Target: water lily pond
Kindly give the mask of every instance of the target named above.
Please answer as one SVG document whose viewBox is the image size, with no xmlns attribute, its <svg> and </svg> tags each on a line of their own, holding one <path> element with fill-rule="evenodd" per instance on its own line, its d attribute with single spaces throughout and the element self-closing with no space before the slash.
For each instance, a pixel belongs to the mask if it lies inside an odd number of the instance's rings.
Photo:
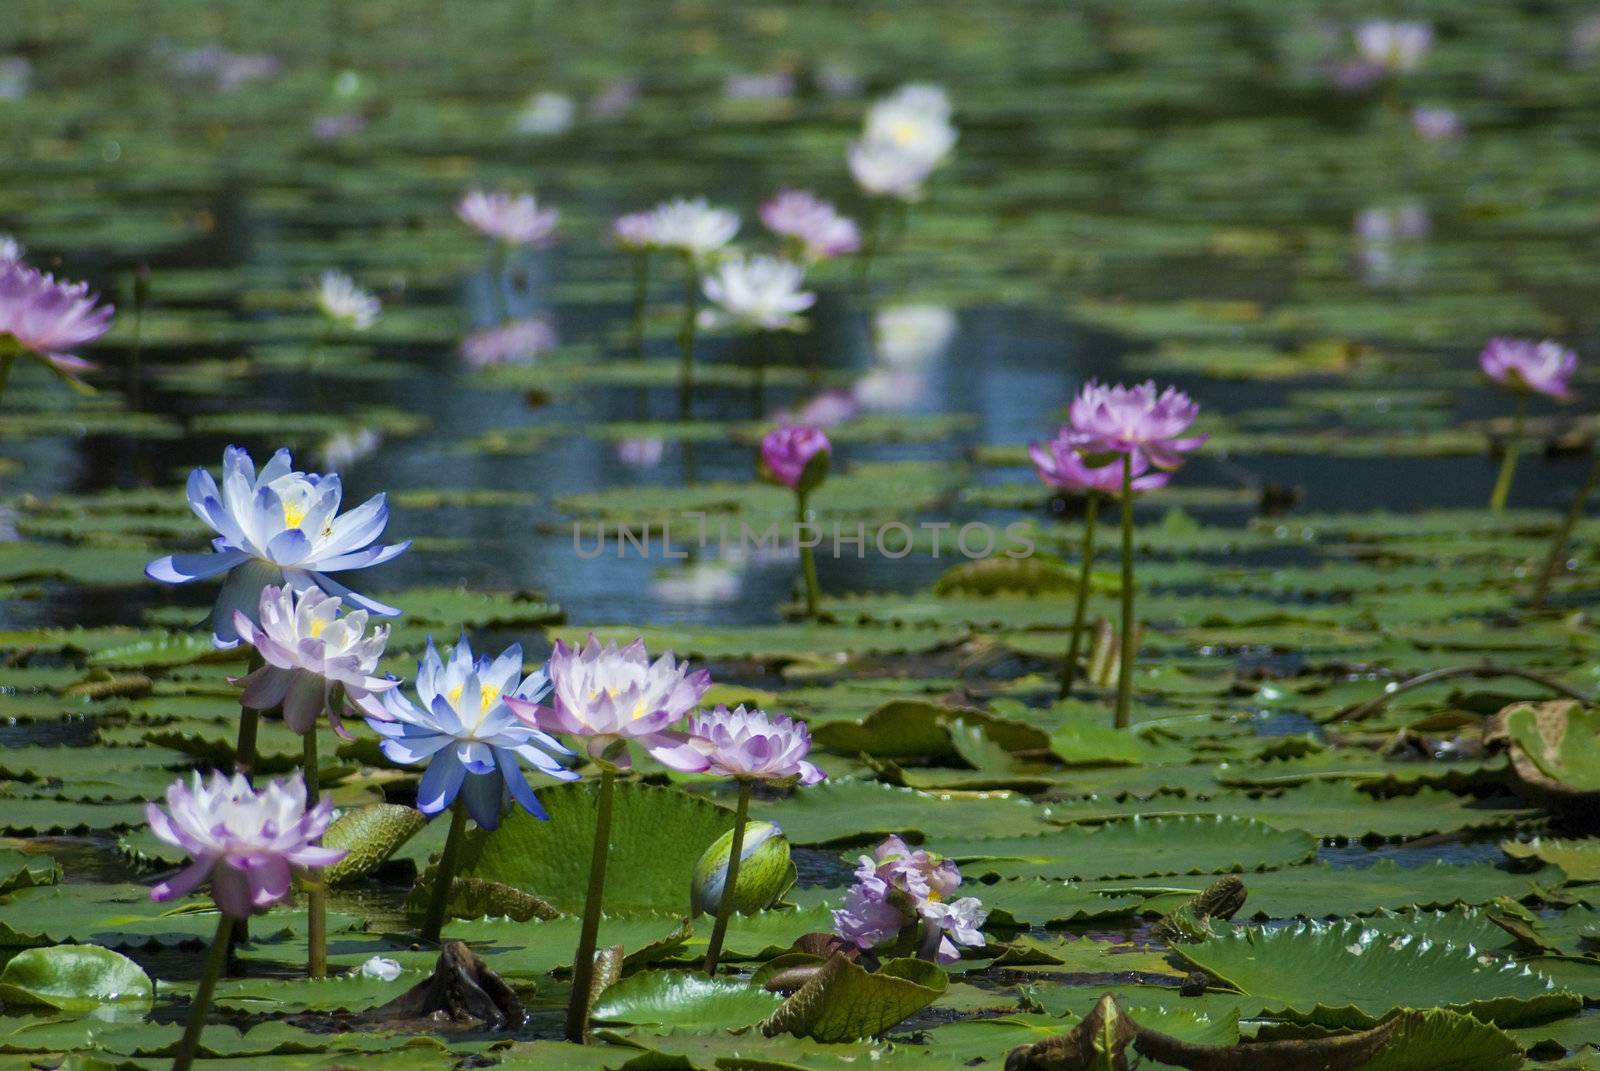
<svg viewBox="0 0 1600 1071">
<path fill-rule="evenodd" d="M 0 18 L 0 1067 L 745 1071 L 1191 1068 L 1428 1071 L 1600 1068 L 1600 522 L 1591 519 L 1600 299 L 1600 6 L 1497 0 L 839 4 L 705 2 L 14 0 Z"/>
</svg>

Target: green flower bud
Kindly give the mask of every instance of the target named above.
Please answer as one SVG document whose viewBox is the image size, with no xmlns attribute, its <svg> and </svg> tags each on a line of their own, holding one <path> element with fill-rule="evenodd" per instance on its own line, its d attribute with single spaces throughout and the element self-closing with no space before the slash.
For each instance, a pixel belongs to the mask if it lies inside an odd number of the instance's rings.
<svg viewBox="0 0 1600 1071">
<path fill-rule="evenodd" d="M 767 908 L 777 901 L 793 882 L 789 842 L 779 827 L 770 822 L 752 821 L 745 828 L 734 905 L 736 911 L 747 914 Z M 725 885 L 733 834 L 731 829 L 710 846 L 694 869 L 691 887 L 691 913 L 716 915 Z"/>
</svg>

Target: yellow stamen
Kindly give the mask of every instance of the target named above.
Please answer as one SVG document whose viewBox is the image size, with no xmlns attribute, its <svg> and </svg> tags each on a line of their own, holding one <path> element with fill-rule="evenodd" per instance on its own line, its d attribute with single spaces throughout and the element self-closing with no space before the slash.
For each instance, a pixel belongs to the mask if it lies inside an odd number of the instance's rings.
<svg viewBox="0 0 1600 1071">
<path fill-rule="evenodd" d="M 319 618 L 315 618 L 311 621 L 310 628 L 310 634 L 312 638 L 320 637 L 328 623 L 327 619 Z"/>
<path fill-rule="evenodd" d="M 307 504 L 302 501 L 286 501 L 283 505 L 283 513 L 285 528 L 298 528 L 303 520 L 308 510 Z"/>
</svg>

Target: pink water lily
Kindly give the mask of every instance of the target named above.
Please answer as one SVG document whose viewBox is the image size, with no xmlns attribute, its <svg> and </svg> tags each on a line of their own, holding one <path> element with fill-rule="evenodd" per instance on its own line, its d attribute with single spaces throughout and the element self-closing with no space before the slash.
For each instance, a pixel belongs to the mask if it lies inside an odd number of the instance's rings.
<svg viewBox="0 0 1600 1071">
<path fill-rule="evenodd" d="M 719 704 L 713 711 L 696 715 L 689 720 L 688 731 L 698 747 L 708 756 L 710 771 L 743 780 L 778 781 L 795 781 L 803 785 L 812 785 L 824 779 L 827 774 L 805 759 L 811 748 L 811 738 L 805 723 L 741 705 L 731 710 Z"/>
<path fill-rule="evenodd" d="M 1115 497 L 1122 493 L 1123 468 L 1116 464 L 1093 467 L 1086 462 L 1081 451 L 1088 440 L 1069 426 L 1062 426 L 1054 439 L 1047 442 L 1031 442 L 1027 449 L 1040 480 L 1051 486 L 1074 492 L 1096 492 Z M 1171 480 L 1171 473 L 1151 470 L 1148 461 L 1141 455 L 1135 459 L 1132 485 L 1134 492 L 1145 492 L 1165 486 Z"/>
<path fill-rule="evenodd" d="M 768 432 L 761 442 L 760 461 L 765 474 L 775 481 L 791 488 L 797 488 L 808 463 L 819 453 L 831 453 L 831 444 L 821 429 L 814 427 L 785 425 Z"/>
<path fill-rule="evenodd" d="M 627 740 L 637 741 L 658 761 L 682 771 L 704 772 L 711 763 L 682 730 L 674 729 L 698 704 L 711 683 L 709 672 L 675 661 L 670 652 L 652 663 L 641 638 L 622 648 L 614 642 L 602 645 L 592 633 L 584 646 L 573 648 L 557 640 L 548 667 L 552 689 L 547 705 L 507 695 L 504 701 L 520 720 L 543 731 L 565 733 L 585 739 L 589 757 L 620 769 L 631 764 L 625 748 L 615 746 Z"/>
<path fill-rule="evenodd" d="M 1108 454 L 1130 457 L 1135 468 L 1142 464 L 1169 472 L 1183 465 L 1184 455 L 1202 445 L 1209 436 L 1182 436 L 1198 415 L 1199 405 L 1172 386 L 1158 393 L 1152 380 L 1133 387 L 1119 385 L 1107 387 L 1091 380 L 1069 406 L 1071 428 L 1083 437 L 1079 449 L 1086 454 Z"/>
<path fill-rule="evenodd" d="M 0 259 L 0 358 L 13 359 L 21 352 L 31 353 L 63 377 L 76 382 L 78 374 L 95 368 L 94 364 L 67 351 L 100 338 L 109 329 L 114 307 L 98 304 L 98 296 L 88 292 L 88 283 L 65 283 L 29 267 L 19 259 Z"/>
<path fill-rule="evenodd" d="M 1537 342 L 1520 338 L 1498 337 L 1490 340 L 1481 352 L 1479 360 L 1481 371 L 1493 381 L 1514 391 L 1541 393 L 1560 402 L 1571 398 L 1570 381 L 1577 368 L 1576 352 L 1549 339 Z"/>
<path fill-rule="evenodd" d="M 163 842 L 184 850 L 192 860 L 178 875 L 151 888 L 151 899 L 163 902 L 185 896 L 209 877 L 213 899 L 225 915 L 243 919 L 290 896 L 293 868 L 318 869 L 337 863 L 347 852 L 316 845 L 331 821 L 333 803 L 326 797 L 307 811 L 305 783 L 297 776 L 287 781 L 272 780 L 258 794 L 240 773 L 230 778 L 216 772 L 206 783 L 196 771 L 191 782 L 177 781 L 166 792 L 167 811 L 151 802 L 145 811 L 153 834 Z"/>
<path fill-rule="evenodd" d="M 557 210 L 540 206 L 534 196 L 526 193 L 518 195 L 503 191 L 488 191 L 473 189 L 464 194 L 456 206 L 456 214 L 463 222 L 496 240 L 515 245 L 534 245 L 548 243 L 560 218 Z"/>
<path fill-rule="evenodd" d="M 341 707 L 348 705 L 371 717 L 389 718 L 378 695 L 397 686 L 397 680 L 374 675 L 388 639 L 388 627 L 380 626 L 367 633 L 368 612 L 358 609 L 340 618 L 341 599 L 310 586 L 298 592 L 287 585 L 264 587 L 259 604 L 259 627 L 243 611 L 235 611 L 234 623 L 240 637 L 255 648 L 266 663 L 240 680 L 244 687 L 241 704 L 255 710 L 268 710 L 281 704 L 285 724 L 299 735 L 313 730 L 320 713 L 327 709 L 332 727 L 342 738 L 351 739 L 340 721 Z M 336 688 L 343 690 L 343 702 L 331 703 Z"/>
</svg>

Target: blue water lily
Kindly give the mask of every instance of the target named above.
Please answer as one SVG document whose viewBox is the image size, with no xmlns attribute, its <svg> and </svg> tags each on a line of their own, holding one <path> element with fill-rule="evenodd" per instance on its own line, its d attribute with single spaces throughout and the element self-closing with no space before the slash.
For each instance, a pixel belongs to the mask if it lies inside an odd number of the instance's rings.
<svg viewBox="0 0 1600 1071">
<path fill-rule="evenodd" d="M 237 609 L 255 620 L 263 587 L 284 584 L 298 591 L 312 586 L 377 616 L 399 616 L 399 610 L 356 593 L 325 575 L 382 564 L 404 552 L 411 542 L 376 546 L 389 518 L 385 496 L 380 494 L 342 515 L 337 515 L 343 490 L 338 475 L 295 472 L 288 449 L 279 449 L 258 473 L 248 451 L 231 445 L 224 452 L 221 488 L 206 469 L 196 468 L 188 478 L 187 495 L 191 510 L 217 533 L 211 552 L 183 553 L 159 558 L 146 566 L 146 576 L 163 583 L 180 584 L 227 573 L 209 620 L 218 646 L 233 646 L 239 639 L 232 620 Z"/>
<path fill-rule="evenodd" d="M 368 725 L 383 737 L 380 746 L 390 760 L 405 765 L 429 763 L 418 788 L 417 807 L 428 816 L 446 809 L 461 795 L 470 816 L 485 830 L 497 828 L 506 791 L 524 809 L 541 820 L 547 817 L 526 779 L 517 757 L 524 759 L 542 773 L 559 780 L 576 780 L 579 775 L 563 766 L 554 754 L 574 754 L 549 734 L 520 721 L 504 700 L 507 695 L 537 703 L 550 691 L 549 675 L 543 668 L 522 678 L 522 648 L 514 644 L 493 660 L 475 657 L 464 635 L 443 661 L 431 638 L 419 666 L 415 687 L 420 708 L 396 690 L 383 694 L 384 708 L 393 720 L 368 719 Z"/>
</svg>

